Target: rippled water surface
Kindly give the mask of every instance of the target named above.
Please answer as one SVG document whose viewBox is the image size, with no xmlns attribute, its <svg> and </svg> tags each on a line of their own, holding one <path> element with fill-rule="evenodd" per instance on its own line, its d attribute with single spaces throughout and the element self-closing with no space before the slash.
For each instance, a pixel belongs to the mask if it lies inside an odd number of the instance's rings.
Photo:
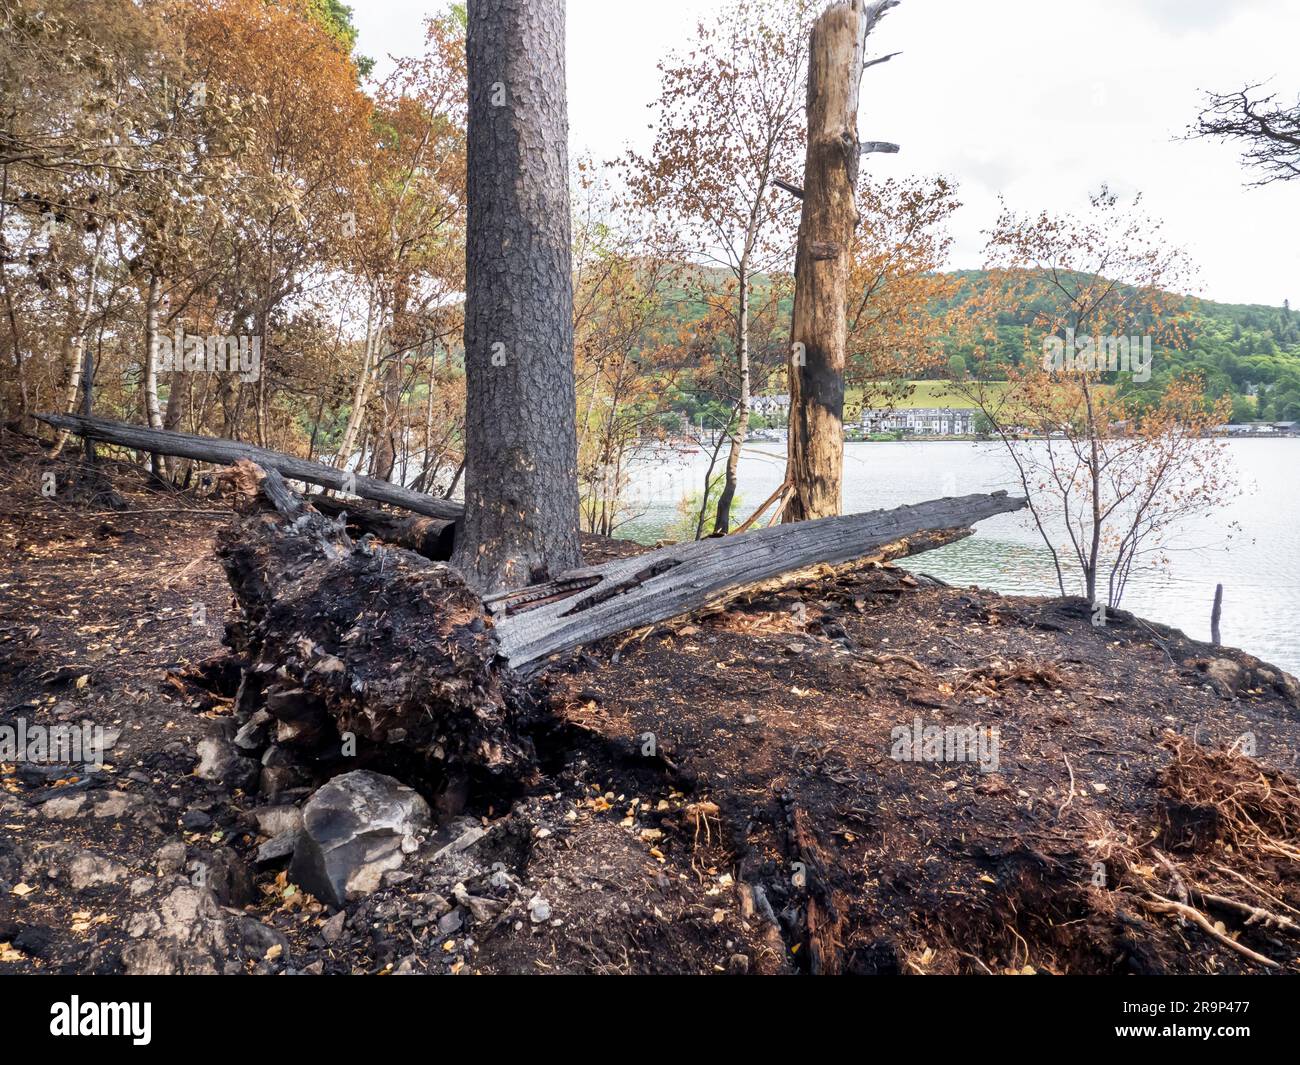
<svg viewBox="0 0 1300 1065">
<path fill-rule="evenodd" d="M 1227 444 L 1242 494 L 1213 515 L 1181 528 L 1168 540 L 1165 565 L 1148 565 L 1133 574 L 1122 605 L 1138 614 L 1180 628 L 1193 638 L 1208 639 L 1210 610 L 1216 582 L 1225 585 L 1222 639 L 1300 675 L 1300 439 L 1231 441 Z M 1019 493 L 1015 471 L 1001 445 L 961 442 L 847 443 L 845 451 L 845 512 L 856 512 L 891 507 L 946 495 L 1000 489 Z M 908 565 L 954 583 L 979 585 L 1005 593 L 1058 595 L 1051 557 L 1025 513 L 1001 515 L 979 524 L 974 537 L 912 559 Z M 708 456 L 700 453 L 689 456 L 656 454 L 639 461 L 633 478 L 637 517 L 623 526 L 618 535 L 653 543 L 677 520 L 678 501 L 701 488 Z M 741 462 L 739 488 L 744 502 L 737 512 L 747 514 L 775 490 L 784 473 L 784 445 L 760 443 L 747 450 Z"/>
</svg>

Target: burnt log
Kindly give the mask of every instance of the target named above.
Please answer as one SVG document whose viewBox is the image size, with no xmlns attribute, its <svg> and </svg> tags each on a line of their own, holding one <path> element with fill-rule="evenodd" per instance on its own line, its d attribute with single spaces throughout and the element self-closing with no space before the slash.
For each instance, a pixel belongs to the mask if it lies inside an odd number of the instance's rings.
<svg viewBox="0 0 1300 1065">
<path fill-rule="evenodd" d="M 343 517 L 349 532 L 359 537 L 368 534 L 384 542 L 413 551 L 435 561 L 449 561 L 454 546 L 455 522 L 422 515 L 398 514 L 346 500 L 314 495 L 307 498 L 309 503 L 322 513 L 333 518 Z"/>
<path fill-rule="evenodd" d="M 437 498 L 387 482 L 242 442 L 145 427 L 93 417 L 47 413 L 34 417 L 62 431 L 69 431 L 83 437 L 148 453 L 182 457 L 222 465 L 232 465 L 242 460 L 252 461 L 266 470 L 275 470 L 284 477 L 341 491 L 445 521 L 455 521 L 463 515 L 463 506 L 455 502 Z"/>
<path fill-rule="evenodd" d="M 979 520 L 1023 508 L 1026 500 L 1000 492 L 934 500 L 909 506 L 781 526 L 729 537 L 688 542 L 590 568 L 572 571 L 553 581 L 484 599 L 496 618 L 495 631 L 501 657 L 512 670 L 528 673 L 549 656 L 613 635 L 687 613 L 755 584 L 820 564 L 838 564 L 865 557 L 898 542 L 917 536 L 918 547 L 939 530 L 965 530 Z"/>
</svg>

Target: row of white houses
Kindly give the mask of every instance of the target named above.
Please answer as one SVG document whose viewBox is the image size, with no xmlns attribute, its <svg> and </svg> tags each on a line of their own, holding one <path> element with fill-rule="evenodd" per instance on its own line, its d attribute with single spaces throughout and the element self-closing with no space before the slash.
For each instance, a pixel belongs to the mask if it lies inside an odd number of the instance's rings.
<svg viewBox="0 0 1300 1065">
<path fill-rule="evenodd" d="M 973 435 L 976 412 L 972 409 L 943 407 L 930 408 L 866 409 L 860 414 L 859 424 L 863 432 L 882 432 L 897 431 L 922 435 Z M 788 394 L 754 396 L 751 401 L 751 410 L 766 416 L 784 417 L 788 412 L 790 399 Z"/>
</svg>

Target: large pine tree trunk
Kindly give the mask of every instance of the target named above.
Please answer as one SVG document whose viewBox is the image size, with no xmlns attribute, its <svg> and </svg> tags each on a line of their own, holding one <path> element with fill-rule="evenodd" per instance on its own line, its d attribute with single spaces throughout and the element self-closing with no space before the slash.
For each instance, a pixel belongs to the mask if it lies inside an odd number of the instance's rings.
<svg viewBox="0 0 1300 1065">
<path fill-rule="evenodd" d="M 787 481 L 793 486 L 783 517 L 789 523 L 840 514 L 842 493 L 844 374 L 846 339 L 845 311 L 851 241 L 858 220 L 854 195 L 858 169 L 857 100 L 862 67 L 860 6 L 842 1 L 820 15 L 811 33 L 808 92 L 808 137 L 801 220 L 797 250 L 790 369 L 790 406 Z"/>
<path fill-rule="evenodd" d="M 515 587 L 579 565 L 577 465 L 565 72 L 564 0 L 471 0 L 468 9 L 468 212 L 465 352 L 467 385 L 465 509 L 454 560 L 470 582 L 485 591 Z"/>
</svg>

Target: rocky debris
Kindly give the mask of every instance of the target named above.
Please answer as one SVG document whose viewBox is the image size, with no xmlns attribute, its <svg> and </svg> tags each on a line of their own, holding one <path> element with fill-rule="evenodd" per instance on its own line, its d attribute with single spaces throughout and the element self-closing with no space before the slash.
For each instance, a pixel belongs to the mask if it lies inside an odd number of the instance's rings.
<svg viewBox="0 0 1300 1065">
<path fill-rule="evenodd" d="M 87 800 L 87 796 L 83 793 L 79 794 L 62 796 L 50 799 L 41 805 L 41 815 L 47 819 L 58 820 L 69 820 L 80 815 Z"/>
<path fill-rule="evenodd" d="M 191 874 L 191 883 L 210 889 L 219 903 L 228 906 L 240 907 L 251 903 L 257 898 L 251 875 L 244 861 L 230 847 L 218 847 L 192 860 L 188 867 Z"/>
<path fill-rule="evenodd" d="M 255 857 L 256 864 L 260 866 L 270 865 L 289 857 L 294 853 L 300 830 L 292 830 L 275 836 L 260 845 Z"/>
<path fill-rule="evenodd" d="M 139 797 L 123 791 L 110 791 L 99 802 L 95 804 L 91 812 L 95 818 L 118 818 L 137 815 L 144 805 L 144 801 Z"/>
<path fill-rule="evenodd" d="M 128 874 L 126 867 L 110 859 L 90 851 L 81 851 L 73 856 L 67 864 L 67 876 L 70 887 L 75 891 L 84 891 L 89 889 L 116 885 L 122 882 Z"/>
<path fill-rule="evenodd" d="M 267 727 L 273 720 L 270 714 L 265 710 L 258 710 L 238 729 L 233 740 L 236 746 L 242 750 L 255 753 L 266 746 L 268 735 Z"/>
<path fill-rule="evenodd" d="M 337 942 L 343 933 L 347 914 L 344 910 L 340 910 L 321 924 L 320 931 L 321 937 L 325 943 L 331 945 Z"/>
<path fill-rule="evenodd" d="M 288 833 L 295 833 L 302 827 L 303 815 L 301 808 L 289 805 L 275 805 L 252 810 L 251 815 L 255 821 L 261 834 L 272 837 Z"/>
<path fill-rule="evenodd" d="M 340 907 L 379 888 L 383 873 L 400 868 L 406 856 L 417 851 L 421 837 L 433 833 L 429 806 L 419 794 L 392 778 L 366 770 L 357 770 L 334 778 L 314 794 L 303 811 L 303 826 L 295 848 L 289 875 L 294 882 L 327 903 Z"/>
<path fill-rule="evenodd" d="M 156 871 L 159 876 L 166 876 L 180 872 L 185 865 L 186 853 L 186 845 L 180 840 L 167 843 L 158 850 L 156 856 Z"/>
<path fill-rule="evenodd" d="M 234 723 L 227 719 L 196 745 L 198 761 L 193 770 L 194 775 L 204 780 L 220 784 L 230 789 L 250 789 L 258 782 L 259 770 L 256 761 L 243 755 L 233 742 Z"/>
<path fill-rule="evenodd" d="M 128 975 L 218 974 L 243 972 L 249 962 L 274 962 L 277 968 L 288 956 L 288 942 L 280 933 L 243 914 L 224 910 L 210 890 L 184 881 L 175 884 L 156 908 L 137 913 L 129 920 L 126 930 L 132 942 L 122 950 L 122 959 Z"/>
<path fill-rule="evenodd" d="M 438 862 L 450 856 L 462 853 L 480 841 L 488 834 L 488 830 L 482 826 L 471 821 L 470 825 L 462 832 L 456 834 L 452 841 L 443 846 L 432 855 L 431 861 Z"/>
<path fill-rule="evenodd" d="M 1300 682 L 1285 672 L 1242 652 L 1233 652 L 1233 656 L 1194 658 L 1187 661 L 1188 666 L 1203 675 L 1216 693 L 1226 699 L 1234 699 L 1247 693 L 1271 690 L 1289 701 L 1294 708 L 1300 709 Z"/>
</svg>

